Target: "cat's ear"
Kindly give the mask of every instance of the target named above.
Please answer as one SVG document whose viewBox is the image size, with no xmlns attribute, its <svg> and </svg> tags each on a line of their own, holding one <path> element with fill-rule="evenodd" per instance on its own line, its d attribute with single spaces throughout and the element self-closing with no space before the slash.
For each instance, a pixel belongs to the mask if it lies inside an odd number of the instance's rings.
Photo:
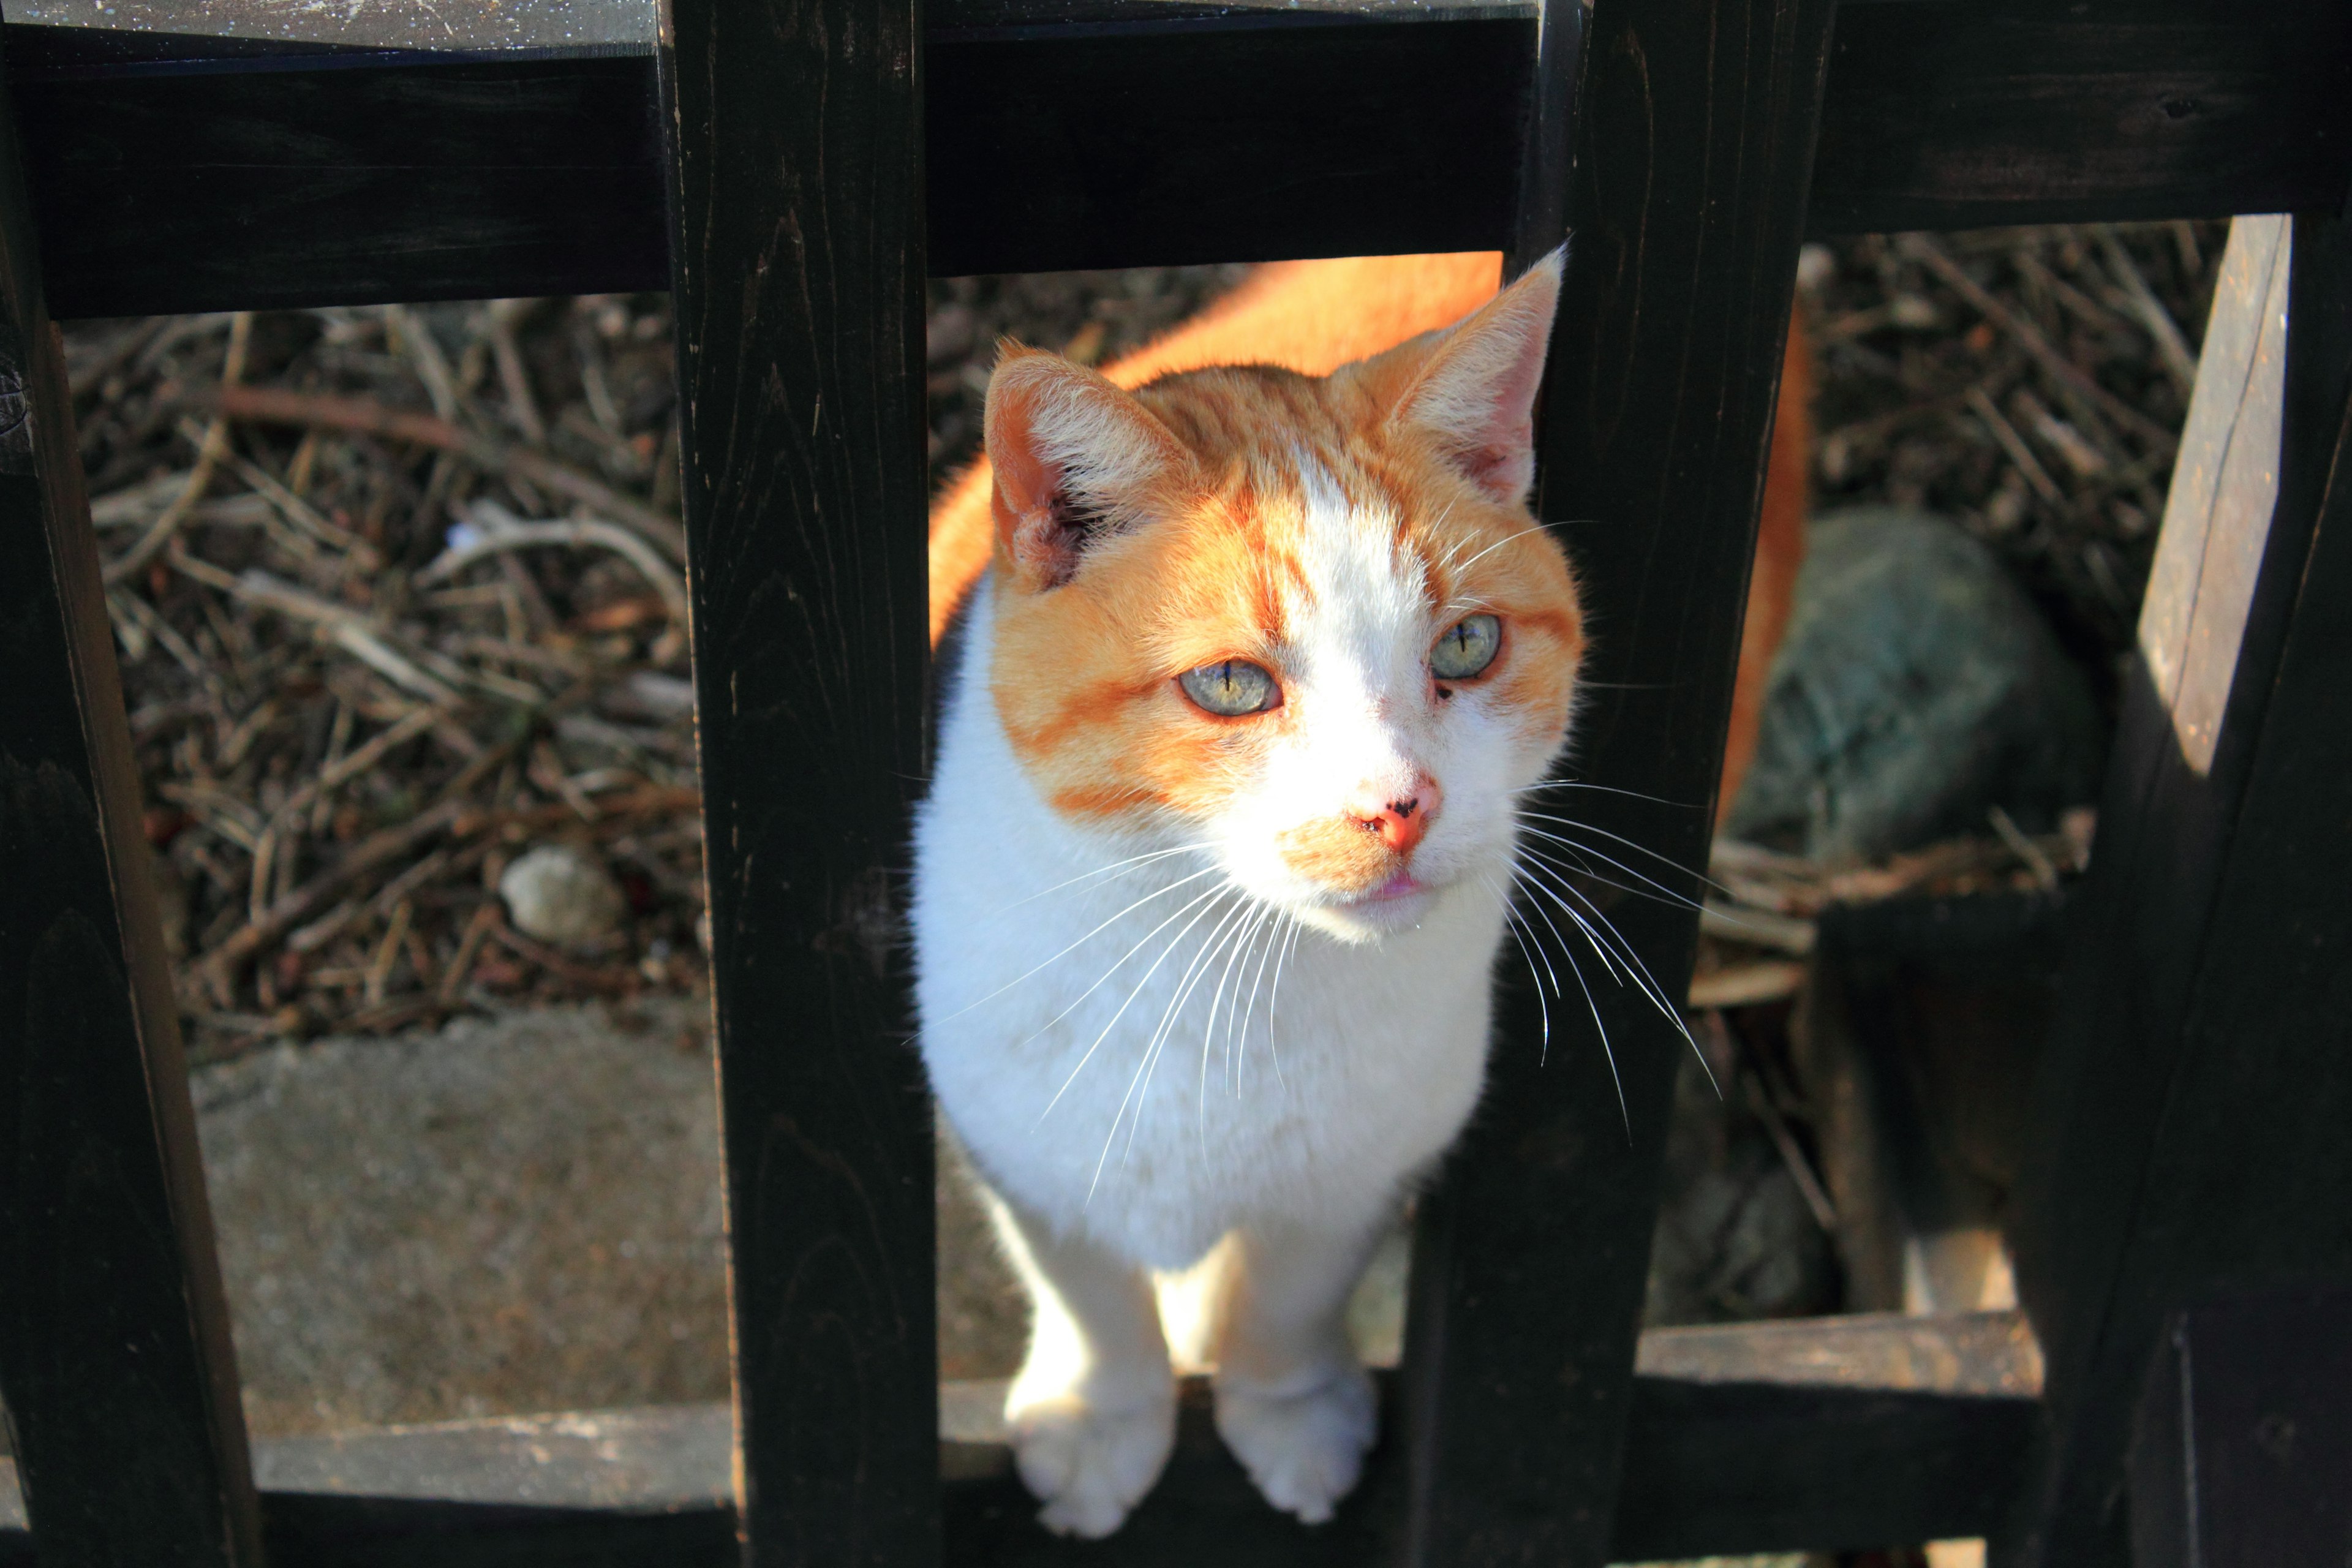
<svg viewBox="0 0 2352 1568">
<path fill-rule="evenodd" d="M 1427 361 L 1399 401 L 1391 418 L 1417 425 L 1433 434 L 1467 477 L 1503 503 L 1516 505 L 1526 500 L 1534 475 L 1533 413 L 1539 391 L 1561 285 L 1565 245 L 1538 261 L 1511 286 L 1444 334 L 1430 349 Z"/>
<path fill-rule="evenodd" d="M 992 506 L 1000 557 L 1016 585 L 1031 593 L 1059 586 L 1076 574 L 1085 552 L 1101 539 L 1139 523 L 1171 503 L 1191 472 L 1191 459 L 1165 426 L 1136 399 L 1095 373 L 1054 354 L 1007 343 L 991 379 L 984 414 L 985 447 L 993 471 Z"/>
</svg>

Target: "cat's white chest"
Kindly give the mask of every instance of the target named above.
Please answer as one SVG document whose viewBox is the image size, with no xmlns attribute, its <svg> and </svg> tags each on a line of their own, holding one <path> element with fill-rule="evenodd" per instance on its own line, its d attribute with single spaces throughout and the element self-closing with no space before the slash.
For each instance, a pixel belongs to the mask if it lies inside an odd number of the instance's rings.
<svg viewBox="0 0 2352 1568">
<path fill-rule="evenodd" d="M 979 1165 L 1010 1199 L 1064 1231 L 1087 1233 L 1138 1262 L 1171 1268 L 1190 1263 L 1234 1225 L 1264 1218 L 1355 1225 L 1444 1148 L 1474 1106 L 1484 1073 L 1491 960 L 1503 926 L 1499 899 L 1481 884 L 1456 885 L 1411 930 L 1360 946 L 1303 929 L 1232 889 L 1206 854 L 1186 851 L 1106 871 L 1132 848 L 1109 848 L 1073 829 L 1035 797 L 994 720 L 983 683 L 967 680 L 944 725 L 937 783 L 918 823 L 915 907 L 923 1050 L 936 1093 Z M 987 622 L 978 615 L 969 658 L 985 659 Z"/>
</svg>

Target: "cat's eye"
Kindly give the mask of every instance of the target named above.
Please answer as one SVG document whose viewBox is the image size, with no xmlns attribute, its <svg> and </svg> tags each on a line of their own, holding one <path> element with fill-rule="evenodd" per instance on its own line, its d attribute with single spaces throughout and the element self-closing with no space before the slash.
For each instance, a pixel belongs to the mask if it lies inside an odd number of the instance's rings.
<svg viewBox="0 0 2352 1568">
<path fill-rule="evenodd" d="M 1444 633 L 1432 650 L 1429 662 L 1433 676 L 1441 680 L 1464 680 L 1479 675 L 1493 662 L 1499 649 L 1501 626 L 1494 615 L 1481 614 L 1468 616 Z"/>
<path fill-rule="evenodd" d="M 1280 705 L 1280 689 L 1270 671 L 1249 661 L 1228 659 L 1190 669 L 1178 678 L 1181 689 L 1195 704 L 1211 714 L 1224 717 L 1238 717 L 1270 710 Z"/>
</svg>

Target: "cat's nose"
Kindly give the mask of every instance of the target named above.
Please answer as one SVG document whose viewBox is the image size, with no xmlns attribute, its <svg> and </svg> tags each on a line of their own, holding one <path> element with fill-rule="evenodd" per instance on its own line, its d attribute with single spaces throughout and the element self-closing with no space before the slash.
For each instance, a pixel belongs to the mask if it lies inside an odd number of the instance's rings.
<svg viewBox="0 0 2352 1568">
<path fill-rule="evenodd" d="M 1362 793 L 1346 807 L 1347 816 L 1365 829 L 1377 832 L 1390 849 L 1400 855 L 1411 853 L 1424 837 L 1439 814 L 1444 795 L 1434 777 L 1418 773 L 1400 791 L 1375 790 Z"/>
</svg>

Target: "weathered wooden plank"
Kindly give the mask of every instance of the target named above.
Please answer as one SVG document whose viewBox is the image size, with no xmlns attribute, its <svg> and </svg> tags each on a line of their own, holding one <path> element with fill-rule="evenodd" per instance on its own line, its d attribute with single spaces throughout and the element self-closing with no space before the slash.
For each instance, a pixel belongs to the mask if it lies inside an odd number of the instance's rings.
<svg viewBox="0 0 2352 1568">
<path fill-rule="evenodd" d="M 2352 1285 L 2310 1285 L 2210 1300 L 2175 1315 L 2152 1365 L 2136 1425 L 2128 1467 L 2134 1568 L 2272 1568 L 2275 1565 L 2352 1562 Z"/>
<path fill-rule="evenodd" d="M 270 46 L 213 38 L 173 38 L 184 60 L 160 63 L 154 40 L 69 28 L 9 26 L 13 79 L 33 154 L 29 174 L 59 315 L 69 317 L 663 288 L 668 268 L 651 53 L 446 58 Z"/>
<path fill-rule="evenodd" d="M 2223 269 L 2141 626 L 2079 927 L 2035 1108 L 2011 1228 L 2021 1289 L 2048 1352 L 2054 1439 L 2021 1538 L 2021 1561 L 2088 1567 L 2124 1561 L 2122 1466 L 2133 1405 L 2168 1314 L 2207 1293 L 2352 1270 L 2352 1167 L 2343 1157 L 2343 1129 L 2352 1118 L 2352 910 L 2341 894 L 2352 841 L 2342 782 L 2352 773 L 2352 740 L 2340 708 L 2352 662 L 2352 245 L 2339 219 L 2302 216 L 2237 223 Z"/>
<path fill-rule="evenodd" d="M 138 802 L 138 787 L 79 456 L 60 342 L 48 317 L 11 113 L 0 93 L 0 1376 L 40 1558 L 51 1567 L 257 1563 L 259 1538 L 229 1334 Z"/>
<path fill-rule="evenodd" d="M 1915 1541 L 1943 1529 L 1970 1533 L 2030 1447 L 2040 1374 L 2038 1350 L 2018 1313 L 1982 1313 L 1932 1319 L 1872 1316 L 1652 1331 L 1643 1336 L 1614 1554 L 1624 1558 L 1659 1550 L 1737 1553 L 1790 1542 L 1876 1545 Z M 256 1452 L 275 1561 L 404 1563 L 587 1562 L 712 1565 L 734 1556 L 730 1407 L 712 1404 L 485 1420 L 260 1442 Z M 1356 1568 L 1387 1560 L 1382 1542 L 1360 1517 L 1311 1531 L 1266 1507 L 1213 1433 L 1207 1382 L 1192 1378 L 1185 1384 L 1178 1449 L 1166 1478 L 1112 1542 L 1064 1542 L 1039 1530 L 1004 1438 L 1003 1382 L 947 1384 L 940 1393 L 947 1563 L 975 1568 L 1108 1562 L 1192 1568 L 1202 1563 Z M 0 1460 L 0 1563 L 15 1564 L 8 1472 Z M 1394 1378 L 1381 1374 L 1383 1405 L 1394 1414 Z"/>
<path fill-rule="evenodd" d="M 685 498 L 726 1170 L 735 1373 L 747 1564 L 908 1564 L 932 1561 L 938 1548 L 931 1114 L 915 1050 L 892 884 L 925 763 L 927 643 L 919 35 L 913 0 L 676 0 L 661 63 L 674 164 L 675 257 Z"/>
<path fill-rule="evenodd" d="M 2278 0 L 2256 8 L 2171 0 L 2100 0 L 2058 6 L 2030 0 L 1846 0 L 1841 5 L 1816 167 L 1811 224 L 1817 234 L 1958 228 L 2030 223 L 2214 216 L 2339 205 L 2352 168 L 2352 13 L 2330 0 Z"/>
<path fill-rule="evenodd" d="M 1510 206 L 1534 53 L 1522 6 L 1466 6 L 1381 13 L 1277 12 L 1059 27 L 961 27 L 938 36 L 929 55 L 928 120 L 941 132 L 929 149 L 931 268 L 937 275 L 1487 248 L 1498 246 Z"/>
<path fill-rule="evenodd" d="M 29 169 L 61 314 L 86 315 L 657 288 L 668 279 L 650 57 L 621 51 L 452 57 L 12 26 L 13 82 L 32 134 Z M 1498 247 L 1509 242 L 1536 35 L 1534 4 L 1265 8 L 1140 0 L 968 0 L 931 16 L 930 122 L 956 130 L 931 149 L 930 265 L 939 273 Z M 1809 221 L 1816 233 L 2333 208 L 2352 179 L 2352 17 L 2323 0 L 2248 8 L 2140 0 L 2065 7 L 1962 0 L 1848 0 L 1840 7 Z"/>
<path fill-rule="evenodd" d="M 1562 528 L 1591 609 L 1588 703 L 1580 721 L 1579 775 L 1613 791 L 1561 792 L 1545 810 L 1589 826 L 1559 830 L 1619 859 L 1628 840 L 1685 867 L 1703 864 L 1783 343 L 1832 8 L 1818 0 L 1711 5 L 1673 0 L 1600 0 L 1586 34 L 1566 219 L 1576 234 L 1541 411 L 1538 515 Z M 1599 1563 L 1607 1558 L 1671 1083 L 1685 1046 L 1675 1028 L 1585 953 L 1613 1063 L 1572 991 L 1552 1003 L 1548 1047 L 1528 978 L 1506 988 L 1486 1098 L 1465 1142 L 1423 1205 L 1415 1243 L 1406 1367 L 1411 1561 L 1419 1563 Z M 1684 994 L 1696 943 L 1694 910 L 1612 897 L 1595 885 L 1608 915 L 1669 997 Z M 1538 253 L 1557 237 L 1558 207 L 1529 201 L 1517 254 Z"/>
</svg>

